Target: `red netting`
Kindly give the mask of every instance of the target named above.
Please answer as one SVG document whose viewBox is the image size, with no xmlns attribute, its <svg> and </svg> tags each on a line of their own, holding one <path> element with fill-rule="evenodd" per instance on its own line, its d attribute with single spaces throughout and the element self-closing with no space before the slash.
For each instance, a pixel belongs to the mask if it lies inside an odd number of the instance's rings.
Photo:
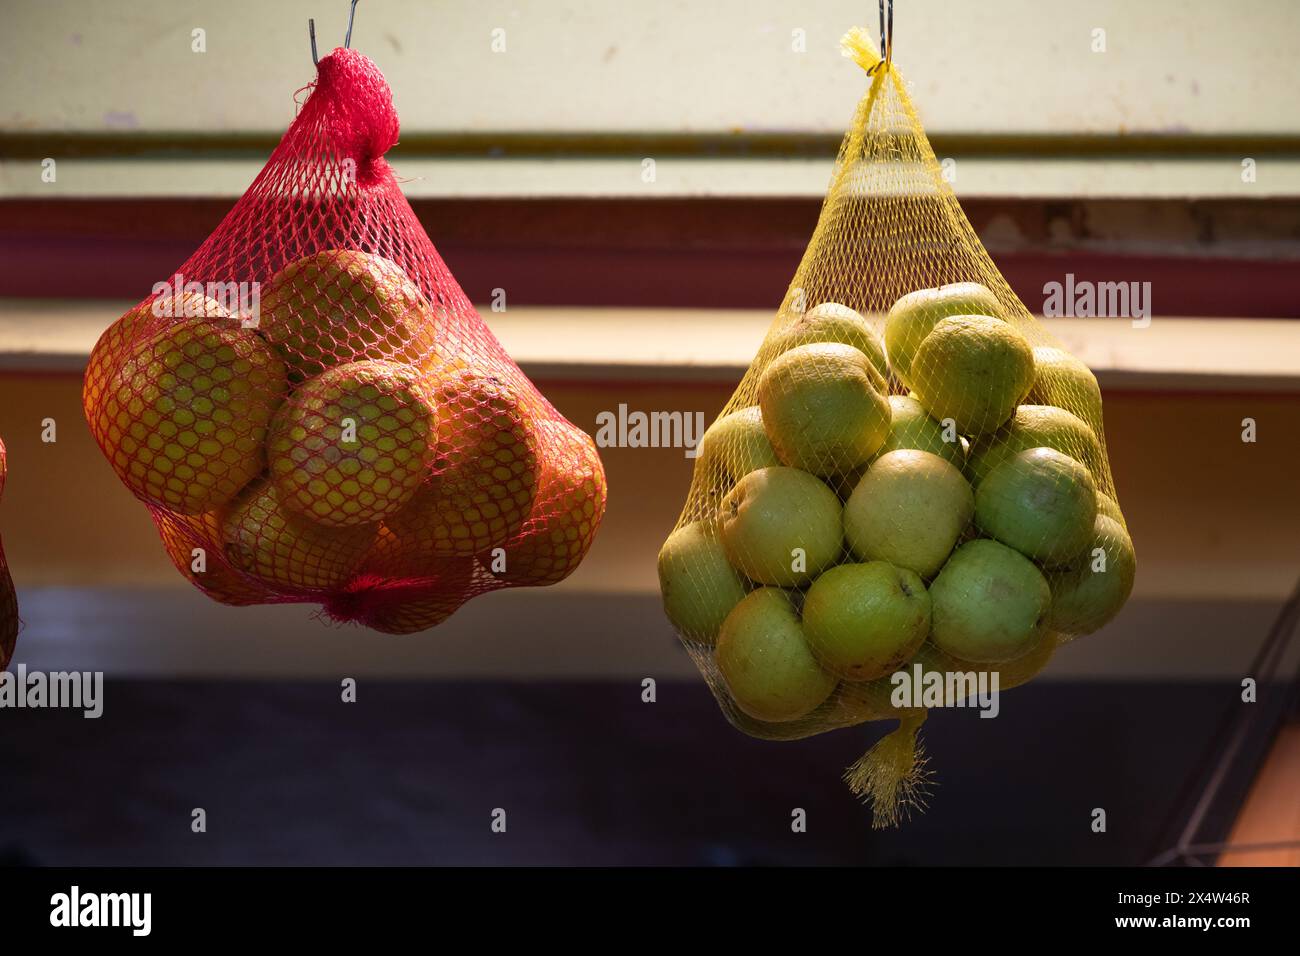
<svg viewBox="0 0 1300 956">
<path fill-rule="evenodd" d="M 208 239 L 174 275 L 106 331 L 90 357 L 83 402 L 92 432 L 121 480 L 149 506 L 169 554 L 180 571 L 212 598 L 230 604 L 318 600 L 332 617 L 400 634 L 437 625 L 471 596 L 499 587 L 551 584 L 572 573 L 588 549 L 605 508 L 605 477 L 591 438 L 560 416 L 504 352 L 446 267 L 402 194 L 383 153 L 397 141 L 398 122 L 389 90 L 376 65 L 356 51 L 340 48 L 324 58 L 301 111 L 253 184 Z"/>
<path fill-rule="evenodd" d="M 2 546 L 0 543 L 0 671 L 8 666 L 15 649 L 20 625 L 16 594 Z M 2 496 L 7 472 L 7 454 L 4 443 L 0 439 L 0 496 Z"/>
</svg>

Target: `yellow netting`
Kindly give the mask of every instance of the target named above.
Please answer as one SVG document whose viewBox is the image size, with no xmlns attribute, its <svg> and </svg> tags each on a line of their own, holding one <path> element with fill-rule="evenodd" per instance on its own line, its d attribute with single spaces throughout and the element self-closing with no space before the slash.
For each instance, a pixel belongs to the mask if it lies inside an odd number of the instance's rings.
<svg viewBox="0 0 1300 956">
<path fill-rule="evenodd" d="M 792 739 L 867 721 L 897 719 L 901 724 L 847 771 L 846 781 L 873 805 L 877 825 L 891 825 L 921 799 L 925 770 L 916 736 L 927 710 L 893 705 L 890 674 L 919 665 L 924 676 L 997 674 L 1002 691 L 1029 679 L 1045 665 L 1060 641 L 1095 630 L 1116 614 L 1131 590 L 1135 559 L 1107 463 L 1099 390 L 1090 370 L 1058 345 L 1015 295 L 986 252 L 946 181 L 896 69 L 880 60 L 860 29 L 845 36 L 844 48 L 872 77 L 841 147 L 816 230 L 758 354 L 726 407 L 703 439 L 688 500 L 658 562 L 666 612 L 734 726 L 766 739 Z"/>
</svg>

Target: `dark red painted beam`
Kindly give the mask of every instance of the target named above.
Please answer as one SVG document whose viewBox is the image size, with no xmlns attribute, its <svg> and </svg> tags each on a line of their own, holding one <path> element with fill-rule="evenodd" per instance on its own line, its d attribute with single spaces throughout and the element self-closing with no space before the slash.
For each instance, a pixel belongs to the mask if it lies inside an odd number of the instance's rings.
<svg viewBox="0 0 1300 956">
<path fill-rule="evenodd" d="M 475 301 L 486 301 L 494 288 L 504 288 L 511 304 L 753 308 L 773 308 L 780 302 L 816 221 L 820 203 L 810 200 L 467 200 L 414 202 L 416 211 L 459 281 Z M 20 201 L 0 203 L 0 296 L 141 298 L 191 253 L 231 206 L 228 200 L 151 200 L 147 201 Z M 1062 203 L 970 200 L 965 209 L 977 229 L 995 217 L 1011 217 L 1028 247 L 990 250 L 1005 276 L 1031 311 L 1043 307 L 1043 286 L 1073 273 L 1077 280 L 1150 282 L 1154 315 L 1300 317 L 1300 263 L 1293 259 L 1214 255 L 1148 242 L 1140 255 L 1108 251 L 1105 243 L 1091 242 L 1088 249 L 1046 248 L 1046 221 L 1062 219 Z"/>
</svg>

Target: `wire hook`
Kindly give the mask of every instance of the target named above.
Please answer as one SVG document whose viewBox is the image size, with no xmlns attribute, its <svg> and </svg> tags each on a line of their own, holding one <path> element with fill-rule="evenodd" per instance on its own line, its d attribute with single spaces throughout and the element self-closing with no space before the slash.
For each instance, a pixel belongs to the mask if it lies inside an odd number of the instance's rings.
<svg viewBox="0 0 1300 956">
<path fill-rule="evenodd" d="M 349 49 L 350 46 L 356 7 L 359 0 L 351 0 L 349 18 L 344 47 Z M 891 12 L 892 14 L 892 5 Z"/>
<path fill-rule="evenodd" d="M 869 71 L 869 75 L 882 68 L 888 70 L 892 62 L 893 28 L 893 14 L 894 4 L 893 0 L 888 0 L 888 15 L 886 19 L 886 0 L 879 0 L 880 44 L 880 61 Z"/>
<path fill-rule="evenodd" d="M 350 48 L 350 44 L 355 16 L 356 7 L 359 0 L 351 0 L 350 10 L 348 24 L 345 39 L 344 48 Z M 311 46 L 311 51 L 313 64 L 318 67 L 318 56 L 314 23 L 314 19 L 309 18 L 309 34 Z"/>
</svg>

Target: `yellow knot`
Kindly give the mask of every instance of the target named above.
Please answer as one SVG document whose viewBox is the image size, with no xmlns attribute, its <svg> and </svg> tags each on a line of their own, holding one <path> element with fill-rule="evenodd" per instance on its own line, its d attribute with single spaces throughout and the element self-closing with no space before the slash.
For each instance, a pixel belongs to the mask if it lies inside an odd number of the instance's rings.
<svg viewBox="0 0 1300 956">
<path fill-rule="evenodd" d="M 883 62 L 882 58 L 877 52 L 865 28 L 859 27 L 853 27 L 841 39 L 841 49 L 842 55 L 852 59 L 866 71 L 868 75 L 873 75 L 881 66 Z"/>
</svg>

